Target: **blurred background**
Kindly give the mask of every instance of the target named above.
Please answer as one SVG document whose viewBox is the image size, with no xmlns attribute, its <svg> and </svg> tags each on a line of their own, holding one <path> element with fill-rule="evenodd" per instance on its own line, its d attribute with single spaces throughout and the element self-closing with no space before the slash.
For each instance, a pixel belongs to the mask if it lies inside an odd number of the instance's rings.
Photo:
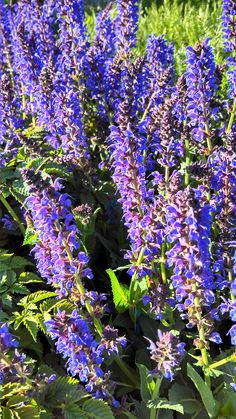
<svg viewBox="0 0 236 419">
<path fill-rule="evenodd" d="M 202 41 L 206 38 L 211 38 L 211 42 L 215 55 L 217 63 L 220 64 L 223 58 L 223 45 L 222 43 L 220 17 L 222 0 L 142 0 L 140 9 L 138 39 L 138 54 L 142 54 L 145 49 L 146 42 L 148 35 L 153 34 L 159 35 L 164 34 L 167 39 L 173 42 L 175 49 L 175 57 L 177 74 L 182 72 L 185 66 L 185 56 L 186 46 L 193 45 L 198 41 Z M 87 15 L 87 22 L 90 34 L 92 37 L 94 32 L 95 15 L 110 1 L 106 0 L 85 0 Z"/>
</svg>

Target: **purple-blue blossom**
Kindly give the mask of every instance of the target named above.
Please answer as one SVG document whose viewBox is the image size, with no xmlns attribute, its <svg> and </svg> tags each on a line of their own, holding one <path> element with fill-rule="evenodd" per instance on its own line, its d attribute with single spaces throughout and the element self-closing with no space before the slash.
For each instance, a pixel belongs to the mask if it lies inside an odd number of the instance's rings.
<svg viewBox="0 0 236 419">
<path fill-rule="evenodd" d="M 148 349 L 150 350 L 151 358 L 155 364 L 155 368 L 150 372 L 153 374 L 158 374 L 160 377 L 163 376 L 169 380 L 173 380 L 175 374 L 175 370 L 179 367 L 182 360 L 185 352 L 184 348 L 185 344 L 180 341 L 179 337 L 175 336 L 172 332 L 163 332 L 160 330 L 158 330 L 157 340 L 155 342 L 147 338 L 150 345 Z"/>
<path fill-rule="evenodd" d="M 186 80 L 188 103 L 187 101 L 186 111 L 191 128 L 192 137 L 195 141 L 200 143 L 209 138 L 212 127 L 213 121 L 218 118 L 218 110 L 216 106 L 212 106 L 212 101 L 218 87 L 216 73 L 216 67 L 211 46 L 209 44 L 209 39 L 206 39 L 202 44 L 196 44 L 195 48 L 187 47 L 187 54 L 186 59 L 187 63 Z"/>
<path fill-rule="evenodd" d="M 88 256 L 84 252 L 80 250 L 79 236 L 79 232 L 74 222 L 73 216 L 71 212 L 71 200 L 67 194 L 61 194 L 58 190 L 61 186 L 58 181 L 51 185 L 41 179 L 29 170 L 22 173 L 31 190 L 31 196 L 26 200 L 26 204 L 32 218 L 33 224 L 37 232 L 37 236 L 38 240 L 33 249 L 33 252 L 37 261 L 37 267 L 42 277 L 46 278 L 49 284 L 53 284 L 57 289 L 60 296 L 67 295 L 76 286 L 75 275 L 78 275 L 82 279 L 86 277 L 90 279 L 93 277 L 91 270 L 87 265 L 89 260 Z M 41 190 L 35 188 L 34 183 L 37 178 L 38 186 L 40 181 L 42 183 Z"/>
</svg>

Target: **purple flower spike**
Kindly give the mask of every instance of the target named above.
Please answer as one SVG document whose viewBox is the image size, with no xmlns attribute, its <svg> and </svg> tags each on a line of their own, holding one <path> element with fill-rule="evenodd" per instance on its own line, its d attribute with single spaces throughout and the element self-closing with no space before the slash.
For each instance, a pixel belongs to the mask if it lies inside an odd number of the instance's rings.
<svg viewBox="0 0 236 419">
<path fill-rule="evenodd" d="M 152 372 L 152 374 L 157 374 L 160 376 L 164 375 L 165 378 L 172 381 L 174 377 L 176 367 L 179 367 L 181 361 L 184 355 L 185 351 L 184 352 L 185 343 L 181 343 L 178 337 L 174 335 L 170 332 L 162 332 L 158 329 L 158 341 L 154 342 L 147 338 L 146 339 L 150 342 L 149 350 L 151 354 L 151 359 L 157 364 L 155 368 Z"/>
</svg>

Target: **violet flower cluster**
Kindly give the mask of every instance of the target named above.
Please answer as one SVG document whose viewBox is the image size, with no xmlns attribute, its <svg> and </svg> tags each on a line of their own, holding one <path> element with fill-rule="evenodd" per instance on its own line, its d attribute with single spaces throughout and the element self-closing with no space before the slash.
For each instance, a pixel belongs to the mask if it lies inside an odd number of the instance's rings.
<svg viewBox="0 0 236 419">
<path fill-rule="evenodd" d="M 67 359 L 67 369 L 74 376 L 78 376 L 81 382 L 86 383 L 85 388 L 99 398 L 108 398 L 109 392 L 106 388 L 105 383 L 109 378 L 109 373 L 104 373 L 101 367 L 104 360 L 103 355 L 105 349 L 109 354 L 118 352 L 118 347 L 126 346 L 126 339 L 118 337 L 118 331 L 107 326 L 102 331 L 102 326 L 99 320 L 106 310 L 106 296 L 93 291 L 87 292 L 84 286 L 84 278 L 93 279 L 92 271 L 88 266 L 89 259 L 85 252 L 80 250 L 79 232 L 75 224 L 74 217 L 70 210 L 71 202 L 68 195 L 60 192 L 62 186 L 57 178 L 52 185 L 48 179 L 43 179 L 41 173 L 35 174 L 31 169 L 23 169 L 22 174 L 30 192 L 30 197 L 26 199 L 26 204 L 32 224 L 37 234 L 37 242 L 32 250 L 37 262 L 37 267 L 42 277 L 55 288 L 59 298 L 65 297 L 74 304 L 75 308 L 69 317 L 65 311 L 58 311 L 54 318 L 45 322 L 48 332 L 56 342 L 57 352 Z M 98 319 L 94 325 L 94 318 Z M 98 342 L 95 334 L 99 336 Z"/>
<path fill-rule="evenodd" d="M 207 353 L 213 343 L 222 344 L 222 338 L 218 330 L 219 321 L 228 317 L 230 324 L 227 331 L 231 338 L 232 345 L 236 345 L 236 199 L 236 130 L 235 117 L 236 101 L 235 26 L 236 6 L 234 0 L 224 0 L 222 20 L 226 52 L 229 56 L 226 60 L 230 88 L 222 103 L 221 79 L 224 70 L 216 65 L 209 39 L 186 49 L 186 72 L 175 82 L 173 45 L 162 36 L 150 35 L 143 58 L 136 55 L 138 12 L 138 0 L 118 0 L 116 17 L 110 5 L 97 17 L 94 41 L 90 39 L 85 23 L 85 12 L 82 0 L 65 0 L 45 2 L 21 0 L 10 6 L 0 3 L 0 168 L 14 168 L 18 156 L 21 168 L 26 160 L 27 169 L 16 168 L 17 180 L 22 175 L 28 195 L 24 203 L 28 225 L 37 235 L 32 252 L 36 260 L 38 272 L 55 291 L 58 301 L 67 300 L 74 308 L 69 312 L 59 309 L 46 323 L 47 331 L 55 342 L 56 351 L 65 358 L 68 371 L 83 382 L 87 390 L 99 398 L 112 399 L 110 373 L 105 366 L 106 357 L 117 353 L 127 342 L 111 324 L 102 324 L 103 315 L 108 312 L 107 295 L 94 291 L 90 261 L 74 216 L 79 209 L 88 219 L 94 215 L 84 195 L 103 213 L 97 222 L 100 228 L 107 208 L 108 194 L 101 196 L 108 183 L 113 193 L 112 198 L 122 213 L 123 233 L 113 241 L 121 243 L 120 236 L 128 237 L 121 251 L 129 262 L 128 274 L 131 278 L 132 310 L 144 313 L 165 325 L 170 324 L 175 316 L 183 322 L 205 369 L 210 365 Z M 159 332 L 156 343 L 149 340 L 151 357 L 156 364 L 154 372 L 171 380 L 184 355 L 184 344 L 172 332 Z M 64 163 L 69 165 L 70 183 L 67 191 L 76 190 L 73 199 L 62 191 L 61 179 L 40 170 L 45 165 L 50 173 L 63 173 Z M 14 346 L 14 340 L 3 325 L 1 345 Z M 41 132 L 42 151 L 34 138 L 27 138 L 28 129 L 34 133 Z M 102 238 L 101 243 L 109 254 L 107 239 Z M 28 149 L 37 161 L 27 161 Z M 114 265 L 119 257 L 114 253 L 111 258 Z M 109 221 L 105 220 L 105 230 L 110 231 Z"/>
<path fill-rule="evenodd" d="M 146 338 L 150 344 L 149 349 L 151 356 L 151 358 L 154 362 L 156 364 L 154 370 L 152 370 L 152 374 L 157 374 L 161 377 L 163 376 L 169 380 L 173 380 L 175 369 L 179 367 L 181 361 L 184 355 L 184 351 L 185 343 L 181 343 L 177 336 L 170 332 L 163 332 L 158 329 L 158 339 L 154 342 Z"/>
</svg>

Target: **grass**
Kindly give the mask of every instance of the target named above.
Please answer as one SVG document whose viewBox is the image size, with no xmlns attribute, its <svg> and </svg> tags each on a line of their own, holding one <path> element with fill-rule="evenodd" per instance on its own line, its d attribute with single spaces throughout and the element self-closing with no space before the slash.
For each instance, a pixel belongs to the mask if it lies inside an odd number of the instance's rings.
<svg viewBox="0 0 236 419">
<path fill-rule="evenodd" d="M 173 42 L 175 49 L 175 55 L 176 69 L 178 74 L 184 70 L 185 66 L 185 54 L 186 46 L 193 45 L 197 42 L 209 37 L 212 38 L 211 42 L 214 50 L 217 63 L 221 64 L 223 56 L 223 46 L 220 22 L 221 8 L 221 0 L 188 0 L 184 1 L 178 0 L 162 0 L 153 1 L 147 0 L 141 4 L 140 12 L 138 36 L 138 54 L 143 54 L 145 48 L 148 35 L 153 34 L 159 35 L 165 34 L 166 39 Z M 92 5 L 93 0 L 87 3 L 87 22 L 90 34 L 92 37 L 94 32 L 95 10 Z M 100 9 L 99 2 L 96 2 L 97 8 Z M 103 6 L 108 2 L 103 0 Z"/>
<path fill-rule="evenodd" d="M 144 53 L 147 38 L 149 34 L 154 34 L 159 35 L 164 34 L 166 39 L 173 42 L 175 49 L 175 57 L 177 72 L 179 73 L 185 68 L 185 56 L 186 46 L 193 45 L 197 42 L 209 37 L 212 38 L 212 42 L 217 62 L 221 63 L 223 56 L 223 47 L 221 33 L 220 17 L 221 13 L 221 1 L 217 0 L 213 2 L 210 1 L 198 2 L 189 1 L 181 2 L 177 0 L 164 0 L 162 5 L 158 6 L 153 2 L 150 7 L 142 9 L 140 15 L 138 37 L 139 51 Z"/>
</svg>

